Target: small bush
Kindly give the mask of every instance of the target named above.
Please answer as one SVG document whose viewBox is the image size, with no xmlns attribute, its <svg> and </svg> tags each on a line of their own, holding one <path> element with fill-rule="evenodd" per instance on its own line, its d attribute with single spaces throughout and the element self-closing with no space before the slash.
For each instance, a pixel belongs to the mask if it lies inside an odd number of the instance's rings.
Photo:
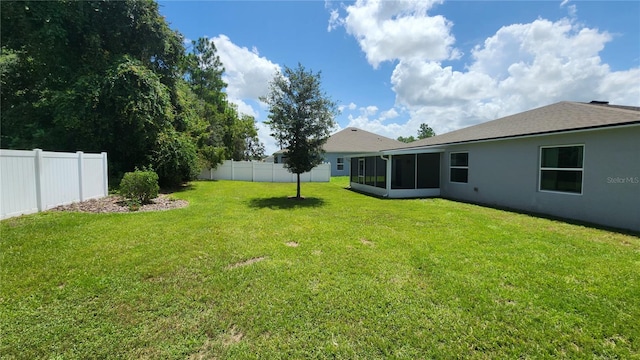
<svg viewBox="0 0 640 360">
<path fill-rule="evenodd" d="M 137 169 L 133 172 L 126 172 L 120 183 L 120 194 L 127 199 L 142 204 L 146 204 L 150 202 L 150 200 L 157 197 L 159 189 L 158 176 L 154 171 L 146 169 L 140 170 Z"/>
</svg>

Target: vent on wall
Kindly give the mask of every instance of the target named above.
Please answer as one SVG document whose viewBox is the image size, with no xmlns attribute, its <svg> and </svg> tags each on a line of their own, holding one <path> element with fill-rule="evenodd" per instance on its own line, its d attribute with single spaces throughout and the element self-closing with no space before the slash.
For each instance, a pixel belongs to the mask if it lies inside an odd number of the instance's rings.
<svg viewBox="0 0 640 360">
<path fill-rule="evenodd" d="M 609 103 L 609 101 L 598 101 L 594 100 L 590 102 L 590 104 L 603 105 L 608 105 Z"/>
</svg>

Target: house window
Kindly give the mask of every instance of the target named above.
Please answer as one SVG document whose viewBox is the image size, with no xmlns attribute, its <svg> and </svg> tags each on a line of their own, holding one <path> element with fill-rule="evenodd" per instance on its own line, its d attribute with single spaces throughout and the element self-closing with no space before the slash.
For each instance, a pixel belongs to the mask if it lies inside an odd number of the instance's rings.
<svg viewBox="0 0 640 360">
<path fill-rule="evenodd" d="M 580 194 L 582 193 L 583 172 L 584 145 L 564 145 L 566 146 L 541 147 L 540 158 L 540 168 L 539 191 L 545 191 L 562 192 Z"/>
<path fill-rule="evenodd" d="M 455 153 L 450 153 L 450 181 L 460 183 L 468 183 L 468 152 L 459 152 Z"/>
<path fill-rule="evenodd" d="M 340 157 L 338 157 L 336 161 L 336 170 L 339 171 L 343 171 L 344 169 L 344 158 Z"/>
</svg>

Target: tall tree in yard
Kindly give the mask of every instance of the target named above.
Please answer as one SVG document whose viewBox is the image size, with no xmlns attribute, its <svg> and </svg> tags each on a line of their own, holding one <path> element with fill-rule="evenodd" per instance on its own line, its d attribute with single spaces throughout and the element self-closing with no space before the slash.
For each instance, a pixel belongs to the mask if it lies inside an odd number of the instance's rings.
<svg viewBox="0 0 640 360">
<path fill-rule="evenodd" d="M 338 114 L 337 105 L 320 89 L 321 81 L 320 73 L 314 73 L 306 69 L 299 63 L 297 68 L 293 69 L 285 66 L 283 73 L 277 73 L 270 83 L 269 94 L 261 99 L 270 106 L 269 121 L 266 122 L 270 127 L 277 142 L 287 148 L 287 156 L 284 165 L 290 172 L 297 175 L 297 186 L 296 199 L 301 199 L 300 182 L 300 174 L 308 172 L 323 161 L 323 151 L 322 147 L 326 142 L 335 123 L 333 118 Z"/>
</svg>

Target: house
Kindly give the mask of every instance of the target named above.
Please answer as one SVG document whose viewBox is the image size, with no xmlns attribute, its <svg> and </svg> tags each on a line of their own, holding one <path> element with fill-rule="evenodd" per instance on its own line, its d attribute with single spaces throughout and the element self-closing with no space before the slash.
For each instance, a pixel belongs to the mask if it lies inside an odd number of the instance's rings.
<svg viewBox="0 0 640 360">
<path fill-rule="evenodd" d="M 347 176 L 351 173 L 350 164 L 346 159 L 356 154 L 381 151 L 383 149 L 391 148 L 401 146 L 402 142 L 372 133 L 355 127 L 348 127 L 330 136 L 323 148 L 325 152 L 325 162 L 331 163 L 331 176 Z M 276 163 L 283 163 L 286 158 L 286 150 L 279 150 L 274 155 Z"/>
<path fill-rule="evenodd" d="M 351 169 L 350 184 L 353 189 L 383 197 L 396 198 L 441 196 L 445 198 L 548 215 L 636 231 L 640 231 L 640 107 L 610 105 L 606 102 L 560 102 L 411 143 L 350 157 Z"/>
</svg>

